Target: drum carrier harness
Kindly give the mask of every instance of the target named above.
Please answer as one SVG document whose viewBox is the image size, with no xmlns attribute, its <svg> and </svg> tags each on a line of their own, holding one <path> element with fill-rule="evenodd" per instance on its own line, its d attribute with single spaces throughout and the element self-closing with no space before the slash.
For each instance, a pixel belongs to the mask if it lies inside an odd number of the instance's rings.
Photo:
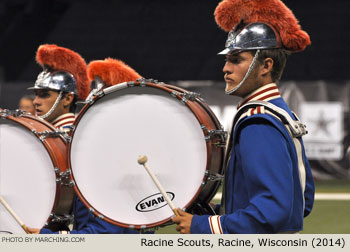
<svg viewBox="0 0 350 252">
<path fill-rule="evenodd" d="M 272 115 L 280 121 L 284 125 L 293 141 L 294 145 L 297 155 L 298 162 L 298 166 L 304 168 L 299 170 L 299 176 L 301 185 L 304 193 L 305 187 L 305 169 L 302 154 L 302 150 L 299 138 L 308 133 L 306 129 L 306 125 L 302 123 L 296 114 L 292 110 L 293 116 L 297 119 L 295 120 L 289 115 L 287 111 L 269 102 L 263 101 L 250 101 L 239 108 L 233 120 L 232 129 L 229 140 L 227 144 L 227 149 L 225 157 L 225 167 L 227 167 L 230 159 L 232 148 L 233 134 L 239 122 L 250 115 L 249 113 L 250 109 L 254 109 L 258 107 L 264 107 L 266 114 Z M 220 210 L 220 215 L 225 214 L 224 200 L 225 196 L 225 186 L 223 186 L 223 191 Z"/>
</svg>

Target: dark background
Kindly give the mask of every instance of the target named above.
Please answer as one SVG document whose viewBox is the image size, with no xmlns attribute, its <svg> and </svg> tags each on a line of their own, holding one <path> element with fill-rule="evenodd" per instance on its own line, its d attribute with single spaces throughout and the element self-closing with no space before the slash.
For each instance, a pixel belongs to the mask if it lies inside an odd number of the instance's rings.
<svg viewBox="0 0 350 252">
<path fill-rule="evenodd" d="M 147 1 L 135 0 L 88 0 L 84 1 L 52 0 L 0 0 L 0 68 L 3 82 L 34 81 L 41 68 L 35 63 L 34 56 L 39 44 L 52 43 L 69 48 L 81 54 L 88 61 L 112 57 L 123 60 L 144 76 L 165 81 L 180 80 L 222 80 L 223 76 L 221 70 L 224 62 L 222 57 L 215 54 L 224 47 L 226 35 L 215 23 L 213 13 L 219 0 L 151 0 Z M 295 54 L 290 57 L 283 79 L 288 80 L 348 80 L 349 37 L 350 23 L 348 17 L 350 2 L 346 0 L 337 0 L 332 2 L 324 0 L 295 1 L 285 0 L 284 2 L 294 13 L 299 20 L 302 28 L 308 32 L 313 44 L 302 53 Z"/>
</svg>

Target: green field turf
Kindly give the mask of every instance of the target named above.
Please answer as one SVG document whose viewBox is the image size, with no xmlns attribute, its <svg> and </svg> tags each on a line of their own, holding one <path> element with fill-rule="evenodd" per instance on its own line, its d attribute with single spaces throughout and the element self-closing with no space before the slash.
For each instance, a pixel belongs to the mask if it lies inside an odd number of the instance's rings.
<svg viewBox="0 0 350 252">
<path fill-rule="evenodd" d="M 316 200 L 314 206 L 314 207 L 310 215 L 304 219 L 304 231 L 300 233 L 325 234 L 323 233 L 336 234 L 343 233 L 350 234 L 350 201 L 326 200 Z"/>
<path fill-rule="evenodd" d="M 312 213 L 304 220 L 304 230 L 300 233 L 305 234 L 326 234 L 324 233 L 332 234 L 336 234 L 343 233 L 350 234 L 350 201 L 342 200 L 316 200 L 313 209 Z M 319 181 L 315 183 L 316 193 L 350 193 L 350 181 L 346 180 L 337 180 L 335 181 Z M 171 226 L 162 227 L 155 231 L 158 234 L 172 234 L 177 233 L 175 229 L 175 225 L 169 225 Z"/>
</svg>

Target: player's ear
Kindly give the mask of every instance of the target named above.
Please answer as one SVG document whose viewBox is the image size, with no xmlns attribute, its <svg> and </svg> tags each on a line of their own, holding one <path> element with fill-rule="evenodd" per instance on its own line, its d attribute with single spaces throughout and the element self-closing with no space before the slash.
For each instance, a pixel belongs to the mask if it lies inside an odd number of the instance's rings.
<svg viewBox="0 0 350 252">
<path fill-rule="evenodd" d="M 63 102 L 65 107 L 69 107 L 73 101 L 74 99 L 74 94 L 70 93 L 69 93 L 65 94 L 65 95 L 63 99 Z"/>
<path fill-rule="evenodd" d="M 265 58 L 262 64 L 261 69 L 261 74 L 264 76 L 269 73 L 271 73 L 273 66 L 274 62 L 272 58 Z"/>
</svg>

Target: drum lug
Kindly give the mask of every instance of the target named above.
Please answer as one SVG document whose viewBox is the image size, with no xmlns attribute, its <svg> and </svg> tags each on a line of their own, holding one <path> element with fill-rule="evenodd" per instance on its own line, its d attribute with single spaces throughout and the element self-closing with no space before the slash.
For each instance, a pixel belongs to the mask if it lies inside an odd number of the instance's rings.
<svg viewBox="0 0 350 252">
<path fill-rule="evenodd" d="M 173 91 L 170 93 L 172 97 L 177 98 L 179 93 L 177 91 Z"/>
<path fill-rule="evenodd" d="M 105 86 L 105 85 L 102 80 L 98 77 L 95 77 L 94 81 L 93 82 L 95 87 L 92 90 L 89 94 L 85 101 L 78 101 L 77 104 L 87 104 L 92 105 L 95 101 L 94 99 L 96 96 L 101 97 L 104 95 L 103 90 L 103 89 Z"/>
<path fill-rule="evenodd" d="M 185 92 L 181 94 L 182 96 L 182 100 L 181 100 L 185 105 L 188 101 L 192 101 L 199 100 L 203 101 L 203 100 L 200 96 L 200 94 L 193 92 Z"/>
<path fill-rule="evenodd" d="M 158 80 L 152 79 L 141 78 L 139 79 L 135 80 L 141 84 L 139 85 L 143 87 L 146 86 L 146 83 L 150 83 L 157 84 L 160 82 Z"/>
<path fill-rule="evenodd" d="M 71 174 L 71 170 L 67 169 L 65 172 L 62 172 L 58 175 L 62 178 L 65 179 L 69 178 L 69 177 Z"/>
<path fill-rule="evenodd" d="M 153 233 L 159 228 L 157 227 L 147 228 L 145 225 L 141 225 L 140 230 L 138 230 L 139 234 Z M 133 228 L 134 230 L 134 225 Z"/>
<path fill-rule="evenodd" d="M 5 109 L 0 112 L 0 115 L 2 119 L 6 119 L 9 116 L 19 117 L 23 115 L 24 114 L 26 114 L 26 112 L 18 109 L 14 110 L 11 110 Z"/>
<path fill-rule="evenodd" d="M 54 131 L 46 131 L 48 130 L 41 132 L 36 131 L 38 130 L 33 129 L 32 131 L 33 133 L 38 135 L 40 140 L 43 142 L 44 142 L 46 138 L 50 137 L 54 138 L 55 137 L 62 137 L 66 140 L 68 140 L 68 137 L 66 132 L 58 130 Z"/>
<path fill-rule="evenodd" d="M 98 218 L 102 220 L 104 220 L 104 216 L 101 214 L 100 214 L 96 216 L 98 217 Z M 90 207 L 89 210 L 89 212 L 93 214 L 95 211 L 94 209 Z"/>
<path fill-rule="evenodd" d="M 59 181 L 62 186 L 72 187 L 76 186 L 75 185 L 74 181 L 70 181 L 68 182 L 62 181 L 60 178 Z"/>
<path fill-rule="evenodd" d="M 74 187 L 75 185 L 74 181 L 68 181 L 67 183 L 67 179 L 59 177 L 60 178 L 56 178 L 56 183 L 61 185 L 64 186 L 70 187 Z"/>
<path fill-rule="evenodd" d="M 72 137 L 70 136 L 66 133 L 64 134 L 62 134 L 62 136 L 67 142 L 71 142 L 72 141 Z"/>
<path fill-rule="evenodd" d="M 63 186 L 71 187 L 74 187 L 75 183 L 73 182 L 75 181 L 69 180 L 71 174 L 71 170 L 69 169 L 68 169 L 64 172 L 60 172 L 59 174 L 59 178 L 55 180 L 59 182 L 61 182 L 59 183 Z"/>
<path fill-rule="evenodd" d="M 184 92 L 183 94 L 183 98 L 184 96 L 187 100 L 194 101 L 197 99 L 203 100 L 200 96 L 200 94 L 199 93 L 191 92 Z"/>
<path fill-rule="evenodd" d="M 207 181 L 222 181 L 224 179 L 224 175 L 218 174 L 219 173 L 214 174 L 210 174 L 209 171 L 206 171 L 205 174 L 207 177 Z"/>
<path fill-rule="evenodd" d="M 204 132 L 206 133 L 205 137 L 205 141 L 209 142 L 213 137 L 217 137 L 220 139 L 216 142 L 212 144 L 219 146 L 218 147 L 226 148 L 226 142 L 228 133 L 221 128 L 220 130 L 208 130 L 205 125 L 202 125 L 201 127 Z"/>
</svg>

